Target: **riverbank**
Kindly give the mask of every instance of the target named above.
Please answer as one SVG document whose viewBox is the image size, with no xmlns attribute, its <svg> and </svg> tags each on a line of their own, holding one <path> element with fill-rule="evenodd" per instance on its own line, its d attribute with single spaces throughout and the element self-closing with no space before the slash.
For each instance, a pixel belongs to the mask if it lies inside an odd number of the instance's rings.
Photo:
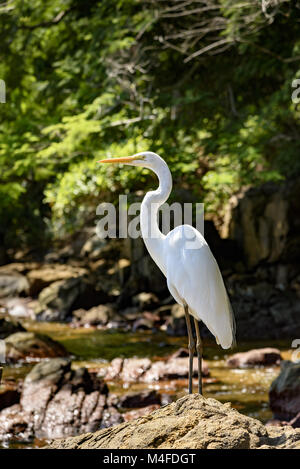
<svg viewBox="0 0 300 469">
<path fill-rule="evenodd" d="M 182 347 L 186 345 L 186 338 L 169 336 L 164 332 L 139 331 L 135 333 L 119 331 L 115 329 L 105 330 L 94 328 L 74 328 L 67 324 L 36 322 L 27 320 L 22 322 L 23 327 L 30 332 L 45 334 L 61 344 L 70 354 L 72 361 L 71 366 L 74 371 L 84 368 L 94 376 L 104 377 L 112 361 L 121 357 L 129 359 L 136 357 L 141 360 L 149 360 L 153 364 L 166 360 Z M 214 398 L 222 402 L 232 402 L 232 406 L 244 414 L 266 422 L 273 417 L 269 407 L 268 394 L 270 385 L 279 373 L 279 366 L 272 366 L 244 368 L 236 368 L 228 367 L 226 361 L 229 356 L 228 352 L 224 351 L 211 341 L 205 340 L 204 345 L 204 358 L 209 371 L 209 376 L 204 379 L 204 395 L 208 398 Z M 117 376 L 106 381 L 110 398 L 112 402 L 119 402 L 129 394 L 135 393 L 137 405 L 129 408 L 117 408 L 121 414 L 143 408 L 139 407 L 140 401 L 136 396 L 146 392 L 156 392 L 160 397 L 155 402 L 166 403 L 177 399 L 187 394 L 187 357 L 180 360 L 186 365 L 184 375 L 180 377 L 182 373 L 182 362 L 177 377 L 157 379 L 153 375 L 151 380 L 141 381 L 136 380 L 124 381 Z M 6 366 L 4 370 L 3 383 L 15 383 L 22 387 L 24 379 L 36 364 L 32 359 L 27 362 L 11 364 Z M 25 440 L 3 442 L 4 446 L 15 447 L 39 447 L 47 444 L 47 438 L 31 438 Z M 264 342 L 240 343 L 238 348 L 234 352 L 243 351 L 268 345 Z M 278 340 L 275 344 L 279 348 L 284 359 L 290 359 L 291 353 L 288 344 Z M 195 390 L 197 385 L 196 377 L 194 382 Z M 274 345 L 274 340 L 269 345 Z"/>
</svg>

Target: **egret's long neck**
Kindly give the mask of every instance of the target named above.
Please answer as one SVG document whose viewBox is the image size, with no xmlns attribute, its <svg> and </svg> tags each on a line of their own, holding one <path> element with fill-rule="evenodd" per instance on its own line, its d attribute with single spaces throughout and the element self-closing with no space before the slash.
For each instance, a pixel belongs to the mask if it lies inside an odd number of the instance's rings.
<svg viewBox="0 0 300 469">
<path fill-rule="evenodd" d="M 158 212 L 159 208 L 169 197 L 172 187 L 172 179 L 170 171 L 166 163 L 162 160 L 158 162 L 155 168 L 150 168 L 157 174 L 159 181 L 159 185 L 158 189 L 147 193 L 143 200 L 141 207 L 140 222 L 142 235 L 146 246 L 151 256 L 163 272 L 165 273 L 164 257 L 163 252 L 163 240 L 165 239 L 165 235 L 160 230 L 158 224 Z"/>
</svg>

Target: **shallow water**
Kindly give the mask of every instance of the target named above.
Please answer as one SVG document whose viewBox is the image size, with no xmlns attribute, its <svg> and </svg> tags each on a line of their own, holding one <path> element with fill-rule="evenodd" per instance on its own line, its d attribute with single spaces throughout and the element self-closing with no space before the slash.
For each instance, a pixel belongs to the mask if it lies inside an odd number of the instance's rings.
<svg viewBox="0 0 300 469">
<path fill-rule="evenodd" d="M 23 322 L 27 330 L 43 333 L 62 343 L 73 356 L 72 367 L 84 367 L 96 369 L 106 367 L 113 358 L 120 357 L 148 357 L 154 360 L 169 355 L 180 347 L 187 345 L 187 339 L 183 337 L 171 337 L 162 332 L 153 333 L 149 331 L 134 333 L 115 330 L 105 330 L 89 328 L 73 328 L 68 325 L 52 323 Z M 279 367 L 271 367 L 247 369 L 227 369 L 225 361 L 229 353 L 212 342 L 204 341 L 204 358 L 210 370 L 210 378 L 204 380 L 204 396 L 215 398 L 222 402 L 229 402 L 242 413 L 266 422 L 272 415 L 268 405 L 268 391 L 271 383 L 279 373 Z M 172 380 L 148 384 L 140 383 L 134 384 L 108 383 L 110 390 L 118 394 L 126 392 L 148 389 L 156 389 L 174 399 L 178 398 L 187 393 L 187 380 Z M 274 346 L 280 349 L 285 360 L 290 358 L 289 344 L 281 341 L 240 343 L 232 353 L 261 347 Z M 22 379 L 34 365 L 34 362 L 23 365 L 8 366 L 4 368 L 3 377 L 7 378 Z M 37 447 L 42 446 L 44 442 L 38 440 L 29 447 Z M 194 380 L 195 392 L 197 388 L 197 380 Z M 17 447 L 25 447 L 18 444 Z"/>
</svg>

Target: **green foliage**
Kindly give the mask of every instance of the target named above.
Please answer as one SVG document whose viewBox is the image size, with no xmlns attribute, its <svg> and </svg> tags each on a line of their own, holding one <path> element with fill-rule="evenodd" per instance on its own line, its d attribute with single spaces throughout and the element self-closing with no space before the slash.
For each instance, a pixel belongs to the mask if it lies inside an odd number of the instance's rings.
<svg viewBox="0 0 300 469">
<path fill-rule="evenodd" d="M 0 221 L 0 237 L 7 246 L 39 245 L 51 236 L 58 236 L 74 231 L 93 219 L 97 203 L 104 200 L 114 200 L 119 192 L 134 192 L 153 187 L 155 180 L 148 172 L 129 168 L 101 168 L 96 162 L 99 158 L 126 155 L 149 149 L 157 152 L 167 160 L 174 177 L 175 187 L 185 187 L 206 203 L 206 210 L 218 214 L 230 196 L 245 186 L 297 175 L 300 171 L 299 107 L 291 101 L 292 81 L 300 75 L 299 64 L 300 57 L 299 6 L 297 2 L 269 2 L 268 12 L 262 12 L 261 2 L 236 3 L 232 0 L 207 1 L 207 5 L 215 7 L 196 13 L 199 2 L 187 2 L 184 16 L 175 16 L 180 2 L 152 0 L 108 0 L 80 2 L 76 0 L 12 0 L 0 6 L 1 38 L 0 78 L 5 80 L 7 89 L 7 104 L 0 104 Z M 200 23 L 206 28 L 206 34 L 195 32 Z"/>
</svg>

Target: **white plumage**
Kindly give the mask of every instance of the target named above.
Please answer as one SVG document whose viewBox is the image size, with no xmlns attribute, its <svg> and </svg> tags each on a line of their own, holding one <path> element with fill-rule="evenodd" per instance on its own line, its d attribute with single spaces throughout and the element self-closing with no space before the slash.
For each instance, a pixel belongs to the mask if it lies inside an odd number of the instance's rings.
<svg viewBox="0 0 300 469">
<path fill-rule="evenodd" d="M 166 268 L 166 275 L 169 291 L 177 302 L 182 305 L 187 304 L 191 315 L 197 319 L 202 321 L 216 338 L 217 343 L 221 345 L 224 349 L 230 348 L 234 343 L 235 328 L 234 323 L 234 319 L 225 287 L 218 265 L 206 241 L 199 231 L 189 225 L 178 226 L 168 234 L 163 242 L 165 245 L 164 251 Z M 186 247 L 189 242 L 192 248 L 188 249 Z"/>
</svg>

